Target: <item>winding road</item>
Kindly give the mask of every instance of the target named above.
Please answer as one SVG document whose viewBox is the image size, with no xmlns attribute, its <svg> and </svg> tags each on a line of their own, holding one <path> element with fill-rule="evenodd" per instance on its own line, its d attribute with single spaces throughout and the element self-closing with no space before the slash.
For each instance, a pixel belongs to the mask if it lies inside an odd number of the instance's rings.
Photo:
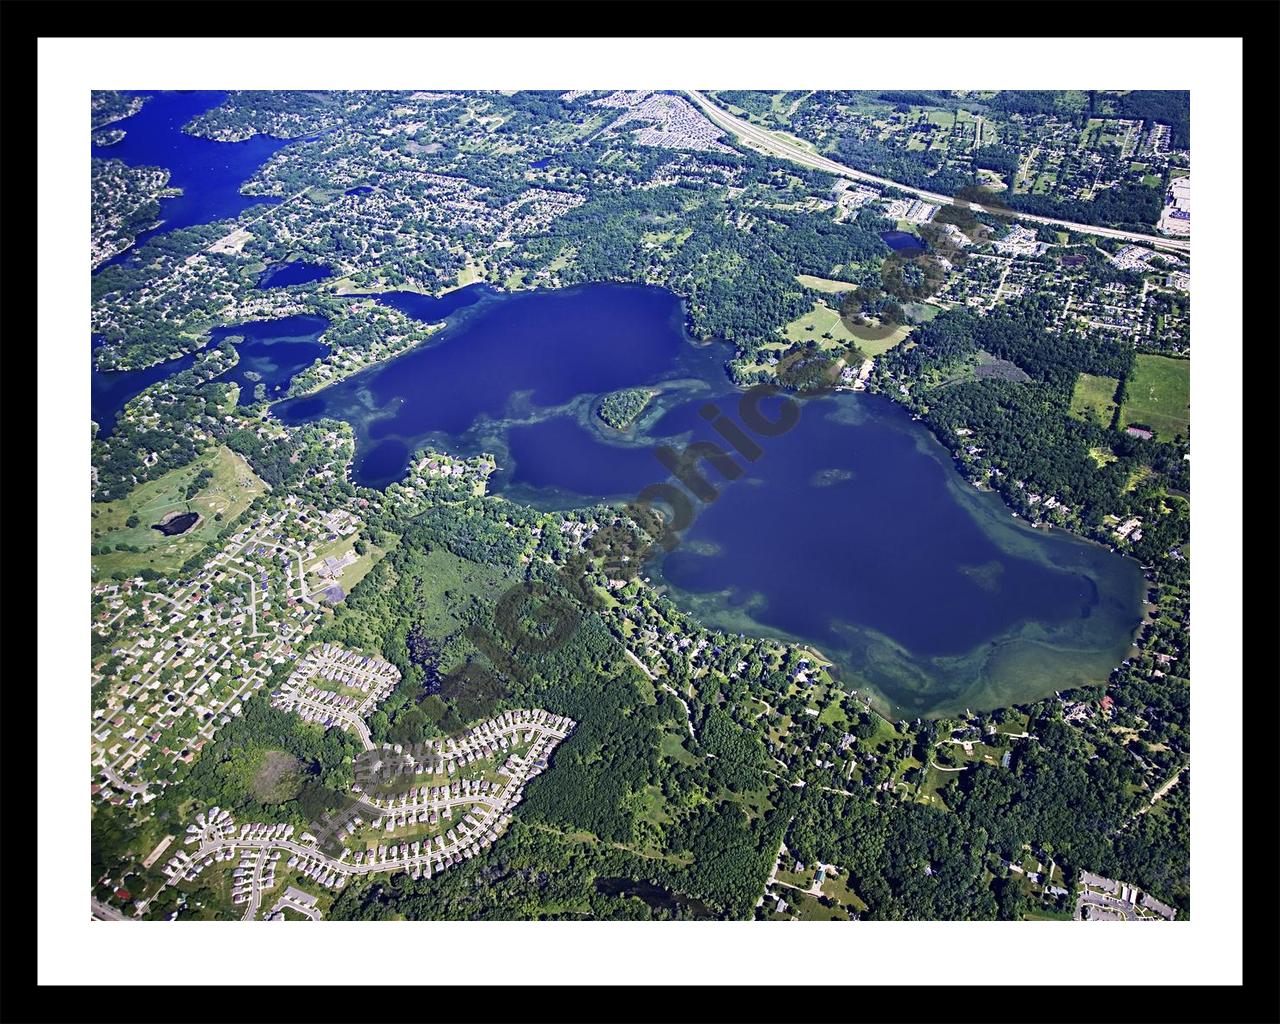
<svg viewBox="0 0 1280 1024">
<path fill-rule="evenodd" d="M 800 145 L 734 116 L 695 90 L 685 90 L 688 96 L 713 123 L 736 136 L 746 144 L 772 155 L 839 176 L 868 182 L 884 187 L 891 187 L 938 204 L 954 204 L 954 197 L 927 191 L 858 170 L 807 150 Z M 1078 233 L 1110 237 L 1186 254 L 1190 253 L 1190 239 L 1171 238 L 1083 224 L 1018 212 L 1018 221 L 1057 226 Z M 970 210 L 980 211 L 982 207 L 968 202 Z"/>
</svg>

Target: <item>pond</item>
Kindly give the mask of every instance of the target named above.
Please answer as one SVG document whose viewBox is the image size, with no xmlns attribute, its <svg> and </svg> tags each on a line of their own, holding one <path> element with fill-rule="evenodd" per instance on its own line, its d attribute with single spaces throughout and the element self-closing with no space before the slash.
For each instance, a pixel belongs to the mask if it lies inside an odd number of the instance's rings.
<svg viewBox="0 0 1280 1024">
<path fill-rule="evenodd" d="M 915 250 L 922 251 L 925 247 L 923 240 L 909 232 L 897 230 L 883 231 L 880 236 L 889 248 L 897 252 L 911 251 Z"/>
<path fill-rule="evenodd" d="M 332 276 L 332 269 L 326 265 L 297 260 L 269 267 L 259 276 L 255 286 L 259 289 L 285 287 L 324 280 Z"/>
<path fill-rule="evenodd" d="M 740 455 L 731 481 L 702 461 L 696 468 L 714 496 L 695 502 L 697 514 L 678 547 L 650 569 L 678 605 L 721 629 L 807 642 L 832 660 L 844 686 L 864 692 L 895 717 L 949 713 L 1035 699 L 1075 685 L 1101 681 L 1128 652 L 1146 588 L 1139 565 L 1104 548 L 1015 520 L 996 495 L 974 491 L 930 433 L 890 400 L 876 395 L 842 393 L 800 402 L 798 423 L 780 436 L 758 436 L 754 461 Z M 357 439 L 355 482 L 379 488 L 402 476 L 411 453 L 427 445 L 462 455 L 491 451 L 499 461 L 492 487 L 511 499 L 550 509 L 632 498 L 647 485 L 671 480 L 671 470 L 654 454 L 661 444 L 678 453 L 691 441 L 711 441 L 734 454 L 715 426 L 743 423 L 742 394 L 725 376 L 726 345 L 697 345 L 686 336 L 681 302 L 661 288 L 601 284 L 504 296 L 485 289 L 425 346 L 305 398 L 281 402 L 272 411 L 291 424 L 332 416 L 351 422 Z M 600 394 L 637 385 L 659 392 L 628 438 L 607 430 L 592 413 Z M 765 417 L 776 417 L 782 404 L 775 398 L 760 406 Z"/>
<path fill-rule="evenodd" d="M 594 887 L 600 893 L 615 897 L 637 897 L 654 909 L 677 913 L 686 918 L 698 920 L 714 919 L 718 916 L 702 902 L 696 899 L 671 892 L 653 883 L 620 877 L 597 877 L 594 881 Z"/>
<path fill-rule="evenodd" d="M 295 375 L 329 352 L 329 347 L 317 341 L 329 324 L 327 318 L 317 315 L 301 314 L 275 320 L 250 322 L 212 330 L 210 347 L 215 347 L 224 339 L 230 339 L 235 346 L 239 357 L 237 364 L 216 379 L 240 385 L 239 405 L 250 405 L 255 399 L 255 391 L 260 384 L 265 400 L 272 401 L 284 395 Z"/>
<path fill-rule="evenodd" d="M 180 513 L 168 515 L 158 523 L 152 525 L 152 529 L 157 530 L 166 536 L 175 536 L 186 532 L 199 522 L 200 518 L 199 513 L 189 511 Z"/>
</svg>

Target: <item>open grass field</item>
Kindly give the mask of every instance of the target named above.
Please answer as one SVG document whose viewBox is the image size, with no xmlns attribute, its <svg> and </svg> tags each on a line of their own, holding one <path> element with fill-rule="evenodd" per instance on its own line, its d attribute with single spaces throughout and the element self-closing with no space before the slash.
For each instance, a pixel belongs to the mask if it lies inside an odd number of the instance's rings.
<svg viewBox="0 0 1280 1024">
<path fill-rule="evenodd" d="M 869 331 L 852 330 L 851 333 L 859 349 L 867 356 L 874 357 L 882 355 L 902 342 L 912 331 L 912 326 L 904 324 L 896 327 L 891 334 L 881 337 L 878 331 L 873 334 Z"/>
<path fill-rule="evenodd" d="M 918 799 L 922 802 L 941 809 L 949 809 L 940 791 L 946 787 L 949 783 L 960 776 L 963 772 L 957 771 L 943 771 L 931 764 L 925 768 L 925 778 L 920 790 Z"/>
<path fill-rule="evenodd" d="M 271 749 L 263 752 L 260 764 L 250 785 L 254 798 L 263 803 L 279 803 L 294 798 L 300 785 L 300 772 L 301 766 L 297 760 L 285 751 Z"/>
<path fill-rule="evenodd" d="M 865 912 L 868 908 L 867 904 L 852 890 L 848 886 L 846 877 L 834 876 L 828 874 L 821 886 L 821 890 L 823 894 L 835 900 L 839 903 L 860 913 Z"/>
<path fill-rule="evenodd" d="M 1116 379 L 1110 377 L 1081 373 L 1077 378 L 1070 407 L 1071 413 L 1082 419 L 1091 420 L 1103 426 L 1109 425 L 1114 412 L 1113 400 L 1118 383 Z"/>
<path fill-rule="evenodd" d="M 569 268 L 572 264 L 578 250 L 576 246 L 565 245 L 560 251 L 546 269 L 553 274 Z M 687 238 L 689 234 L 684 234 L 679 239 L 680 244 Z"/>
<path fill-rule="evenodd" d="M 807 287 L 831 294 L 839 293 L 853 289 L 856 286 L 848 282 L 802 274 L 795 276 L 799 283 Z"/>
<path fill-rule="evenodd" d="M 816 341 L 825 348 L 843 347 L 856 340 L 842 321 L 839 313 L 822 303 L 815 303 L 813 309 L 790 323 L 783 330 L 788 341 Z"/>
<path fill-rule="evenodd" d="M 365 577 L 376 562 L 386 554 L 386 550 L 370 543 L 365 553 L 359 556 L 344 569 L 338 581 L 346 593 L 350 593 L 361 580 Z M 394 549 L 395 545 L 391 544 L 387 550 Z"/>
<path fill-rule="evenodd" d="M 664 732 L 661 739 L 659 750 L 661 755 L 687 765 L 696 764 L 698 759 L 694 754 L 689 751 L 685 745 L 686 736 L 670 732 Z"/>
<path fill-rule="evenodd" d="M 878 330 L 870 329 L 863 331 L 851 330 L 844 322 L 839 313 L 818 301 L 812 310 L 788 324 L 784 329 L 786 340 L 792 342 L 814 341 L 825 350 L 843 349 L 852 343 L 867 356 L 878 356 L 899 344 L 909 335 L 912 329 L 911 325 L 901 325 L 888 335 L 880 338 Z M 813 287 L 809 282 L 825 280 L 803 276 L 797 277 L 801 282 Z M 834 293 L 835 289 L 823 288 L 822 290 Z"/>
<path fill-rule="evenodd" d="M 840 907 L 829 908 L 824 906 L 812 896 L 792 891 L 785 891 L 784 898 L 795 910 L 798 919 L 802 921 L 849 921 L 848 913 Z"/>
<path fill-rule="evenodd" d="M 483 268 L 469 262 L 463 269 L 459 271 L 456 283 L 457 288 L 467 287 L 484 279 Z"/>
<path fill-rule="evenodd" d="M 493 604 L 511 584 L 510 576 L 494 568 L 465 560 L 442 548 L 436 548 L 415 563 L 412 582 L 407 584 L 417 596 L 420 620 L 430 636 L 444 636 L 466 624 L 465 614 L 473 595 L 483 603 Z"/>
<path fill-rule="evenodd" d="M 391 534 L 392 540 L 385 548 L 372 544 L 367 544 L 364 554 L 357 554 L 354 549 L 355 537 L 341 537 L 334 541 L 316 546 L 316 558 L 307 563 L 306 581 L 309 593 L 315 594 L 336 582 L 348 595 L 387 552 L 394 549 L 399 543 L 399 537 Z M 331 556 L 344 563 L 335 580 L 323 574 L 316 568 L 325 558 Z"/>
<path fill-rule="evenodd" d="M 778 880 L 799 889 L 806 890 L 813 885 L 817 868 L 806 866 L 805 870 L 799 873 L 780 867 L 775 876 Z M 794 866 L 794 861 L 785 853 L 782 861 L 784 865 Z"/>
<path fill-rule="evenodd" d="M 111 547 L 122 544 L 139 549 L 135 551 L 112 551 L 92 556 L 92 572 L 94 580 L 110 576 L 114 571 L 137 572 L 147 567 L 161 573 L 174 571 L 200 550 L 267 488 L 241 456 L 221 446 L 207 451 L 191 463 L 141 485 L 120 500 L 92 504 L 92 545 Z M 167 537 L 151 527 L 169 512 L 199 512 L 201 520 L 185 533 Z M 207 469 L 214 475 L 189 501 L 185 492 L 201 471 Z M 127 526 L 130 516 L 137 516 L 137 526 Z"/>
<path fill-rule="evenodd" d="M 1144 354 L 1136 356 L 1135 370 L 1127 386 L 1128 396 L 1121 414 L 1121 426 L 1133 424 L 1150 428 L 1163 440 L 1170 440 L 1176 435 L 1188 436 L 1190 417 L 1190 361 L 1157 355 Z"/>
<path fill-rule="evenodd" d="M 928 322 L 932 320 L 942 312 L 941 307 L 928 302 L 905 302 L 901 304 L 908 317 L 920 322 Z"/>
<path fill-rule="evenodd" d="M 773 809 L 774 805 L 768 798 L 768 787 L 759 789 L 738 791 L 724 791 L 725 798 L 739 805 L 752 820 L 760 818 L 769 811 Z"/>
</svg>

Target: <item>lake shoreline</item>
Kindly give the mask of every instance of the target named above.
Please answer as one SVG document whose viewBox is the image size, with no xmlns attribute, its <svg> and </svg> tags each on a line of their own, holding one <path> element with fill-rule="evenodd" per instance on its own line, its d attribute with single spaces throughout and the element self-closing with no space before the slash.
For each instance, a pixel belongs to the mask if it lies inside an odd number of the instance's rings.
<svg viewBox="0 0 1280 1024">
<path fill-rule="evenodd" d="M 885 717 L 912 717 L 1025 702 L 1077 685 L 1102 681 L 1129 648 L 1138 614 L 1128 601 L 1142 585 L 1131 562 L 1069 533 L 1037 530 L 1011 516 L 997 493 L 981 494 L 966 483 L 946 446 L 906 408 L 881 394 L 844 392 L 805 403 L 796 428 L 784 436 L 759 439 L 763 454 L 740 481 L 724 481 L 705 463 L 699 467 L 724 498 L 701 506 L 679 545 L 652 573 L 681 612 L 712 628 L 773 636 L 810 647 L 837 667 L 842 686 L 866 696 Z M 654 450 L 715 435 L 699 411 L 709 403 L 732 417 L 745 392 L 724 371 L 729 345 L 691 339 L 681 298 L 646 285 L 606 284 L 510 293 L 493 290 L 458 312 L 432 340 L 298 402 L 274 404 L 271 411 L 288 424 L 331 418 L 351 422 L 358 444 L 350 479 L 358 486 L 383 487 L 402 478 L 410 454 L 426 445 L 463 459 L 484 452 L 496 458 L 492 494 L 543 510 L 627 503 L 645 486 L 672 478 Z M 594 410 L 603 395 L 627 388 L 660 392 L 630 435 L 595 422 Z M 783 524 L 806 522 L 796 535 Z M 677 378 L 689 383 L 664 395 Z"/>
</svg>

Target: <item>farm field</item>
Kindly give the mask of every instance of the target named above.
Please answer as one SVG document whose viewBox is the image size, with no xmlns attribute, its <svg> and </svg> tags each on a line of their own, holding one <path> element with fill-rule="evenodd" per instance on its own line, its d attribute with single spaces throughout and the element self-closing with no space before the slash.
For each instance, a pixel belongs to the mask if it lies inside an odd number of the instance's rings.
<svg viewBox="0 0 1280 1024">
<path fill-rule="evenodd" d="M 1157 355 L 1143 354 L 1136 357 L 1135 371 L 1127 386 L 1128 397 L 1122 409 L 1121 426 L 1135 425 L 1150 427 L 1160 439 L 1170 440 L 1176 435 L 1187 436 L 1189 428 L 1190 374 L 1190 361 Z"/>
</svg>

